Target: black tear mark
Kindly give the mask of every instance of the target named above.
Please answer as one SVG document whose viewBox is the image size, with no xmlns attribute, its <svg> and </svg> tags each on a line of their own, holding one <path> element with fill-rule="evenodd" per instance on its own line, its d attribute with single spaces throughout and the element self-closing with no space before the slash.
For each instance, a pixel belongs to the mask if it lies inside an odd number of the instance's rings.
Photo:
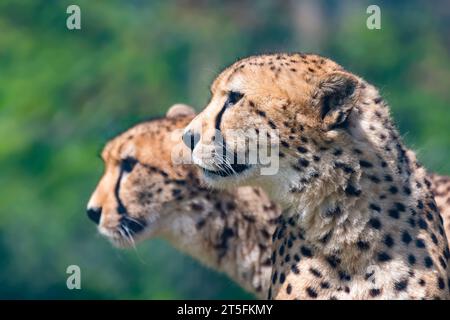
<svg viewBox="0 0 450 320">
<path fill-rule="evenodd" d="M 115 186 L 114 193 L 118 204 L 117 209 L 118 213 L 123 215 L 127 214 L 127 210 L 120 198 L 120 189 L 121 181 L 123 177 L 124 172 L 123 169 L 120 169 L 120 171 L 118 179 Z"/>
</svg>

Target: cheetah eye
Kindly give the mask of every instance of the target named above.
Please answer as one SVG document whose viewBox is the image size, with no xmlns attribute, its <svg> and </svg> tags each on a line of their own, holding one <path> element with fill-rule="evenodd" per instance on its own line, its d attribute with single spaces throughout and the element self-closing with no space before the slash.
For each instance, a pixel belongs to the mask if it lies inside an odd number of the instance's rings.
<svg viewBox="0 0 450 320">
<path fill-rule="evenodd" d="M 228 94 L 228 98 L 226 102 L 227 107 L 228 106 L 231 106 L 237 103 L 243 96 L 243 94 L 239 92 L 231 91 Z"/>
<path fill-rule="evenodd" d="M 137 162 L 137 161 L 135 158 L 131 157 L 126 157 L 121 161 L 120 166 L 122 171 L 128 173 L 132 171 Z"/>
</svg>

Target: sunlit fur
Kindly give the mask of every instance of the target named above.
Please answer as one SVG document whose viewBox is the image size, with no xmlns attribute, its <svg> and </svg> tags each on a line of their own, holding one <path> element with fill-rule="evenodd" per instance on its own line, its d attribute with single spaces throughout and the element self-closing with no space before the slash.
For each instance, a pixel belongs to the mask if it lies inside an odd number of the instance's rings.
<svg viewBox="0 0 450 320">
<path fill-rule="evenodd" d="M 258 165 L 241 175 L 226 177 L 206 177 L 209 185 L 221 188 L 249 184 L 261 187 L 285 209 L 275 237 L 273 263 L 273 284 L 268 296 L 280 299 L 418 299 L 449 298 L 448 260 L 450 255 L 441 219 L 435 203 L 425 171 L 417 161 L 414 153 L 406 149 L 389 115 L 389 108 L 375 87 L 328 59 L 315 55 L 293 54 L 275 54 L 252 57 L 238 61 L 220 74 L 213 84 L 211 101 L 186 129 L 199 133 L 202 137 L 192 153 L 198 166 L 212 170 L 208 153 L 199 155 L 197 151 L 215 145 L 210 133 L 217 124 L 217 117 L 231 91 L 244 95 L 241 100 L 222 114 L 220 127 L 225 143 L 238 149 L 243 146 L 227 134 L 227 130 L 277 128 L 280 138 L 280 171 L 275 175 L 260 175 Z M 324 107 L 329 96 L 333 103 L 331 108 Z M 296 253 L 299 259 L 291 260 Z"/>
<path fill-rule="evenodd" d="M 160 237 L 170 242 L 173 246 L 197 259 L 206 265 L 226 274 L 243 288 L 261 298 L 265 298 L 269 286 L 270 272 L 271 236 L 275 228 L 275 221 L 281 210 L 270 201 L 262 191 L 256 188 L 243 187 L 231 192 L 217 192 L 201 183 L 196 167 L 189 165 L 174 165 L 170 156 L 175 148 L 180 148 L 182 154 L 186 150 L 179 138 L 181 131 L 193 117 L 193 110 L 185 106 L 177 105 L 169 110 L 166 118 L 141 123 L 121 134 L 107 143 L 102 153 L 105 166 L 105 171 L 87 207 L 102 207 L 102 214 L 98 230 L 118 246 L 129 246 L 146 239 Z M 121 158 L 134 157 L 139 161 L 121 183 L 119 195 L 127 211 L 127 215 L 139 221 L 144 221 L 146 226 L 142 232 L 127 234 L 121 231 L 120 222 L 121 216 L 117 210 L 118 204 L 114 194 L 114 189 L 119 175 Z"/>
<path fill-rule="evenodd" d="M 153 201 L 161 204 L 161 214 L 152 210 L 146 210 L 138 217 L 148 221 L 152 216 L 163 221 L 155 223 L 168 231 L 158 233 L 150 223 L 149 227 L 152 231 L 143 230 L 143 235 L 138 235 L 137 242 L 153 238 L 158 234 L 172 243 L 184 252 L 192 254 L 200 260 L 220 272 L 225 272 L 242 287 L 253 293 L 259 298 L 266 298 L 269 286 L 271 269 L 267 264 L 270 256 L 272 240 L 271 235 L 275 228 L 274 221 L 280 211 L 278 207 L 269 202 L 267 197 L 262 190 L 242 187 L 233 192 L 207 193 L 202 200 L 198 195 L 196 202 L 211 204 L 205 207 L 214 212 L 219 212 L 214 203 L 218 196 L 225 195 L 227 199 L 229 194 L 235 197 L 234 203 L 237 207 L 232 210 L 227 210 L 227 215 L 216 214 L 212 220 L 203 220 L 204 213 L 192 210 L 190 204 L 183 200 L 179 200 L 171 193 L 167 198 L 155 197 Z M 120 156 L 117 152 L 121 149 L 127 150 L 126 145 L 132 144 L 137 148 L 148 148 L 155 151 L 160 150 L 165 154 L 181 143 L 175 139 L 170 139 L 174 129 L 181 128 L 192 119 L 193 115 L 192 109 L 178 105 L 168 110 L 167 119 L 160 119 L 138 125 L 130 129 L 113 139 L 107 146 L 111 151 L 105 151 L 105 155 L 114 155 L 107 159 L 105 176 L 109 171 L 116 171 L 116 165 L 107 165 L 115 158 L 120 160 Z M 447 232 L 450 227 L 450 202 L 446 199 L 450 198 L 450 181 L 448 177 L 432 175 L 431 179 L 437 202 L 446 223 Z M 238 239 L 228 240 L 228 251 L 222 258 L 218 259 L 221 249 L 213 245 L 223 232 L 224 225 L 232 225 L 233 218 L 237 224 L 248 227 L 251 232 L 241 232 Z M 109 231 L 104 230 L 111 239 L 122 246 L 129 246 L 134 242 L 116 231 L 118 213 L 113 210 L 102 219 L 103 226 L 109 224 L 111 220 L 116 222 Z M 179 222 L 192 220 L 196 222 L 204 221 L 204 226 L 199 230 L 193 227 L 189 233 L 177 233 Z M 160 183 L 159 175 L 148 172 L 140 172 L 144 181 Z M 255 226 L 267 231 L 270 236 L 260 237 L 253 229 L 250 223 L 251 219 L 255 219 Z M 110 182 L 99 185 L 107 193 L 112 193 L 114 188 L 114 178 Z M 105 202 L 96 202 L 97 205 L 106 207 L 106 201 L 112 201 L 111 208 L 115 207 L 115 200 L 110 198 L 103 198 Z M 259 256 L 255 250 L 253 254 L 247 254 L 256 243 L 263 252 Z M 182 172 L 184 179 L 190 172 L 189 167 L 197 175 L 195 168 L 186 166 Z M 133 194 L 127 192 L 127 188 L 134 189 L 133 184 L 123 184 L 122 189 L 125 194 Z M 144 162 L 154 163 L 155 159 L 148 157 Z M 146 138 L 143 142 L 137 143 L 142 135 Z M 242 213 L 246 214 L 246 222 L 242 221 Z M 243 254 L 231 254 L 241 250 Z M 159 128 L 159 133 L 155 134 L 155 128 Z M 169 218 L 176 215 L 180 218 L 176 219 Z M 169 118 L 179 118 L 175 122 Z M 173 228 L 169 227 L 170 222 L 174 224 Z M 173 125 L 164 125 L 172 121 Z M 138 130 L 140 134 L 134 135 Z M 141 151 L 136 153 L 141 156 Z M 161 186 L 166 189 L 166 184 Z"/>
</svg>

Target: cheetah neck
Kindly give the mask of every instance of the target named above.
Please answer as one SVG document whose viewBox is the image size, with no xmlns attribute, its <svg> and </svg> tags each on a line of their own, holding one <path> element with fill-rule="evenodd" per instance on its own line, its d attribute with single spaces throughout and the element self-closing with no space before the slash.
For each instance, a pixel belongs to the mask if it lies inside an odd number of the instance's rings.
<svg viewBox="0 0 450 320">
<path fill-rule="evenodd" d="M 224 192 L 214 192 L 200 195 L 185 202 L 177 208 L 171 209 L 172 213 L 166 223 L 167 227 L 163 235 L 169 242 L 181 251 L 190 255 L 210 267 L 226 274 L 248 291 L 260 298 L 265 298 L 269 285 L 270 271 L 271 236 L 275 228 L 275 220 L 279 215 L 278 208 L 263 195 L 251 188 L 243 187 L 232 193 Z"/>
<path fill-rule="evenodd" d="M 359 252 L 348 249 L 356 246 L 363 238 L 365 242 L 380 242 L 381 233 L 376 230 L 380 228 L 381 214 L 394 222 L 402 216 L 415 214 L 415 209 L 419 200 L 425 202 L 430 193 L 428 184 L 425 179 L 425 171 L 417 164 L 414 153 L 406 149 L 389 117 L 388 110 L 374 88 L 368 87 L 361 105 L 357 107 L 353 116 L 359 118 L 358 125 L 348 128 L 356 141 L 352 150 L 336 142 L 321 147 L 325 151 L 320 154 L 323 162 L 315 163 L 310 158 L 308 166 L 299 172 L 292 169 L 282 173 L 281 180 L 288 181 L 277 192 L 287 210 L 284 219 L 286 223 L 296 224 L 305 239 L 325 254 L 342 252 L 342 260 L 352 265 L 357 261 L 364 263 L 371 259 L 370 255 L 365 262 L 355 255 Z M 299 162 L 299 158 L 292 157 L 290 168 Z M 384 230 L 392 227 L 387 225 Z"/>
</svg>

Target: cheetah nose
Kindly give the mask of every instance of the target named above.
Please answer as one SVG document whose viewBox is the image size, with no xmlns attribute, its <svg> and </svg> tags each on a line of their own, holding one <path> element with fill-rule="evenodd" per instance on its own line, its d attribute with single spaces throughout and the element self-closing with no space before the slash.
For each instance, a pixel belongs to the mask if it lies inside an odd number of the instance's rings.
<svg viewBox="0 0 450 320">
<path fill-rule="evenodd" d="M 190 148 L 191 151 L 193 151 L 196 145 L 199 141 L 200 140 L 200 136 L 198 133 L 194 132 L 190 129 L 183 134 L 182 139 L 185 145 Z"/>
<path fill-rule="evenodd" d="M 92 207 L 94 208 L 88 208 L 87 211 L 87 215 L 89 218 L 91 220 L 98 225 L 101 217 L 102 208 L 96 207 Z"/>
</svg>

